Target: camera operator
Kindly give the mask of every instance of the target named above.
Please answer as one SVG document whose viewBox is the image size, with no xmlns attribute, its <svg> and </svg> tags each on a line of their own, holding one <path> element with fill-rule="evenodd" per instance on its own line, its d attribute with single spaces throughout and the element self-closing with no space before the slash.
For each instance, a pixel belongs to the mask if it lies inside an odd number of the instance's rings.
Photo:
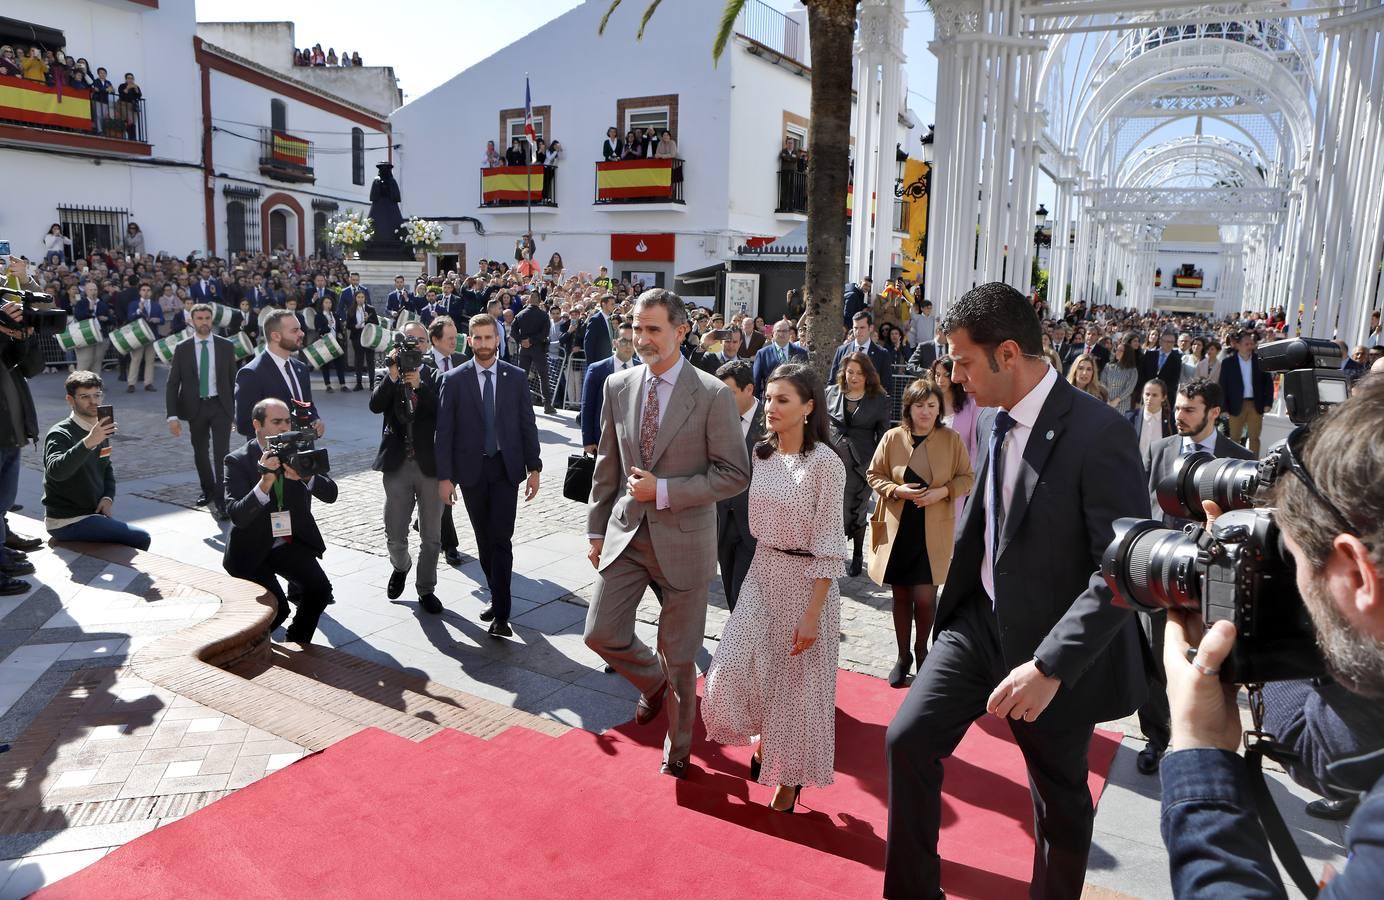
<svg viewBox="0 0 1384 900">
<path fill-rule="evenodd" d="M 258 583 L 276 597 L 278 609 L 271 631 L 289 618 L 289 604 L 276 576 L 284 576 L 296 596 L 298 609 L 287 632 L 287 641 L 310 643 L 321 614 L 332 600 L 332 584 L 318 563 L 326 548 L 311 510 L 312 497 L 331 504 L 337 499 L 338 485 L 324 473 L 304 480 L 269 449 L 268 438 L 291 431 L 289 405 L 274 397 L 257 401 L 251 413 L 255 437 L 225 458 L 226 506 L 231 523 L 222 565 L 230 575 Z"/>
<path fill-rule="evenodd" d="M 382 473 L 385 492 L 384 521 L 389 555 L 394 571 L 388 583 L 387 595 L 392 601 L 401 595 L 412 561 L 407 547 L 410 525 L 416 502 L 421 543 L 416 581 L 420 607 L 434 615 L 444 610 L 435 593 L 443 505 L 436 486 L 434 447 L 440 374 L 435 366 L 423 366 L 423 358 L 429 347 L 428 330 L 417 321 L 405 323 L 386 359 L 389 375 L 371 392 L 370 412 L 383 415 L 381 443 L 372 467 Z"/>
<path fill-rule="evenodd" d="M 1376 706 L 1384 691 L 1384 449 L 1377 436 L 1384 425 L 1384 378 L 1362 379 L 1353 396 L 1316 421 L 1306 442 L 1289 440 L 1289 470 L 1277 481 L 1275 518 L 1295 564 L 1297 588 L 1310 615 L 1328 668 L 1340 685 Z M 1235 754 L 1242 738 L 1237 689 L 1217 677 L 1236 640 L 1234 624 L 1219 620 L 1204 635 L 1199 615 L 1170 610 L 1164 655 L 1172 724 L 1172 748 L 1161 764 L 1163 798 L 1162 831 L 1169 854 L 1173 888 L 1178 897 L 1216 891 L 1235 896 L 1285 896 L 1251 800 L 1248 770 Z M 1364 794 L 1347 832 L 1348 866 L 1325 885 L 1321 897 L 1370 897 L 1384 878 L 1384 739 L 1351 721 L 1350 706 L 1334 702 L 1329 690 L 1312 691 L 1300 682 L 1283 682 L 1265 687 L 1263 731 L 1292 746 L 1306 765 L 1289 769 L 1294 778 L 1322 790 L 1347 790 Z M 1198 647 L 1189 662 L 1189 645 Z"/>
<path fill-rule="evenodd" d="M 30 590 L 30 584 L 15 577 L 35 572 L 24 551 L 41 547 L 41 541 L 10 534 L 5 517 L 16 498 L 23 446 L 39 437 L 35 406 L 27 382 L 43 369 L 41 345 L 29 332 L 21 328 L 23 317 L 23 304 L 0 299 L 0 545 L 0 596 L 10 596 Z"/>
</svg>

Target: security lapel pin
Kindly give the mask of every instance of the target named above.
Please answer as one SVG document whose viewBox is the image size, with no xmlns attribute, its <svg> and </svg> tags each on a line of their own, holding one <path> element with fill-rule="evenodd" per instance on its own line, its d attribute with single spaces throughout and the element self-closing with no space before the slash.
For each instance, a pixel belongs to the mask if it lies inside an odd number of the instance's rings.
<svg viewBox="0 0 1384 900">
<path fill-rule="evenodd" d="M 1055 433 L 1053 430 L 1049 430 L 1046 434 L 1046 439 L 1050 441 L 1054 438 Z"/>
</svg>

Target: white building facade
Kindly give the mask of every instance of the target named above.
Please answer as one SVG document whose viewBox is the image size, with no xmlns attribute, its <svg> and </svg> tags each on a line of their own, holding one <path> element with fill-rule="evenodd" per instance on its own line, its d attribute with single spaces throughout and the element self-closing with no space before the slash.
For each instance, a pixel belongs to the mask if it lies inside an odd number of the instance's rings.
<svg viewBox="0 0 1384 900">
<path fill-rule="evenodd" d="M 292 25 L 277 23 L 287 54 L 281 69 L 265 65 L 200 38 L 191 3 L 87 2 L 80 0 L 12 0 L 6 6 L 0 43 L 54 49 L 106 69 L 113 85 L 132 72 L 144 95 L 139 106 L 110 106 L 101 117 L 82 91 L 57 92 L 40 84 L 0 78 L 0 171 L 5 172 L 5 203 L 0 204 L 0 237 L 9 240 L 15 253 L 40 258 L 43 234 L 56 222 L 73 241 L 74 254 L 118 246 L 130 221 L 140 225 L 147 252 L 221 254 L 283 247 L 305 255 L 326 249 L 320 233 L 331 213 L 349 208 L 366 209 L 376 163 L 391 159 L 387 116 L 398 97 L 384 86 L 394 78 L 388 67 L 343 70 L 317 80 L 340 86 L 349 97 L 328 92 L 292 67 Z M 219 35 L 234 37 L 241 25 L 211 26 Z"/>
<path fill-rule="evenodd" d="M 779 154 L 787 141 L 806 146 L 811 84 L 805 11 L 785 15 L 751 0 L 718 65 L 710 55 L 718 19 L 698 0 L 666 0 L 651 20 L 642 40 L 636 40 L 639 14 L 621 9 L 613 16 L 603 37 L 596 32 L 606 5 L 587 2 L 469 68 L 441 86 L 402 107 L 391 115 L 405 213 L 446 222 L 438 260 L 444 268 L 472 269 L 479 258 L 510 260 L 530 218 L 524 204 L 487 204 L 482 189 L 483 158 L 488 140 L 502 153 L 513 137 L 523 132 L 524 72 L 529 75 L 536 131 L 546 140 L 558 139 L 564 149 L 550 197 L 532 205 L 532 228 L 540 265 L 558 252 L 569 274 L 609 266 L 613 275 L 671 287 L 674 276 L 724 263 L 747 241 L 784 236 L 806 219 L 805 172 L 781 178 Z M 602 143 L 611 125 L 622 135 L 638 126 L 670 129 L 677 143 L 681 178 L 667 198 L 608 199 L 600 194 Z M 892 172 L 894 145 L 908 140 L 903 124 L 882 143 Z"/>
</svg>

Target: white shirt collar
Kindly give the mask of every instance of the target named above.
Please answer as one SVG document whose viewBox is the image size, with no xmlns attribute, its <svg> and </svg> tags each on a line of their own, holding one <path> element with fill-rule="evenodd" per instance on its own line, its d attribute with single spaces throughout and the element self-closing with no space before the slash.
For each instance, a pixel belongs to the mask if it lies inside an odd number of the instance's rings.
<svg viewBox="0 0 1384 900">
<path fill-rule="evenodd" d="M 1015 421 L 1017 425 L 1027 428 L 1032 428 L 1058 378 L 1056 370 L 1049 365 L 1046 373 L 1035 387 L 1008 411 L 1010 415 Z"/>
<path fill-rule="evenodd" d="M 1181 448 L 1185 453 L 1190 446 L 1194 450 L 1200 450 L 1205 452 L 1214 454 L 1215 435 L 1214 433 L 1201 442 L 1197 442 L 1188 436 L 1182 436 Z"/>
<path fill-rule="evenodd" d="M 740 417 L 742 422 L 748 424 L 752 423 L 759 409 L 759 401 L 757 397 L 748 411 Z"/>
</svg>

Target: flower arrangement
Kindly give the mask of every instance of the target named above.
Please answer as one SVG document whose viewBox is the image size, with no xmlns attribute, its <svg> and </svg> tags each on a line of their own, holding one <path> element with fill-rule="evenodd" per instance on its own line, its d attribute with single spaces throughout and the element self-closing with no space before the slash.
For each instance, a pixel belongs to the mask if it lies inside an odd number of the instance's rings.
<svg viewBox="0 0 1384 900">
<path fill-rule="evenodd" d="M 401 225 L 399 229 L 402 239 L 419 251 L 428 251 L 435 250 L 442 238 L 442 226 L 439 222 L 412 217 Z"/>
<path fill-rule="evenodd" d="M 348 253 L 356 251 L 373 237 L 373 224 L 369 218 L 357 210 L 349 210 L 335 216 L 329 221 L 327 235 L 330 243 L 341 248 Z"/>
</svg>

